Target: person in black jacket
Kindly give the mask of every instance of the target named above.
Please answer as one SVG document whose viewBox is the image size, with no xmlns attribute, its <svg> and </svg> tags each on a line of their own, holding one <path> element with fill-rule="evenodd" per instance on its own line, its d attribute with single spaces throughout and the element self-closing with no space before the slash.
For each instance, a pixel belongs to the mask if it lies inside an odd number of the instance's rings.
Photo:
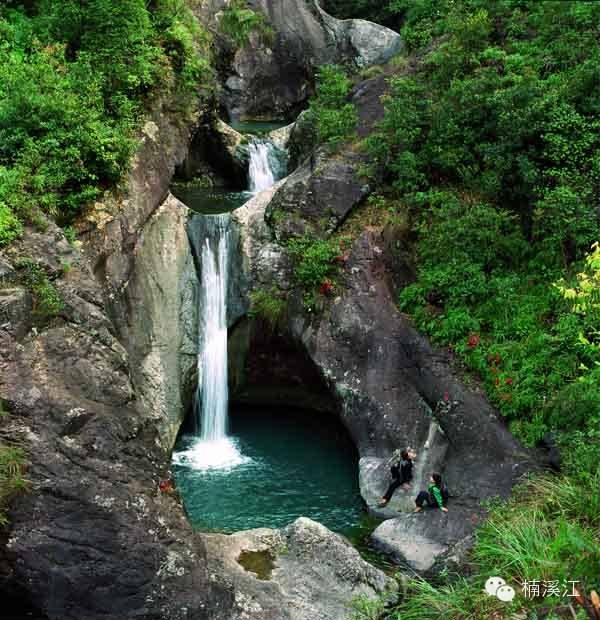
<svg viewBox="0 0 600 620">
<path fill-rule="evenodd" d="M 413 477 L 413 461 L 417 454 L 409 448 L 401 451 L 399 462 L 393 455 L 391 462 L 392 481 L 379 503 L 379 507 L 383 507 L 387 505 L 396 489 L 402 486 L 406 491 L 410 486 L 410 482 Z"/>
</svg>

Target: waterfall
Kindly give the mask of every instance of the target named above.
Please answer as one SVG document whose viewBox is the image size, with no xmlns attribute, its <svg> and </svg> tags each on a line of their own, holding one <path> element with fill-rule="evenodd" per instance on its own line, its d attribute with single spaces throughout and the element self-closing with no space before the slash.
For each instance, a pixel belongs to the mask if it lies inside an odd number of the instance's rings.
<svg viewBox="0 0 600 620">
<path fill-rule="evenodd" d="M 279 158 L 275 145 L 268 141 L 255 140 L 248 146 L 249 158 L 249 188 L 251 192 L 256 193 L 264 190 L 274 185 L 281 172 Z"/>
<path fill-rule="evenodd" d="M 227 306 L 229 238 L 230 214 L 202 216 L 200 238 L 196 237 L 194 245 L 201 261 L 199 312 L 199 345 L 197 359 L 198 377 L 195 410 L 199 431 L 190 447 L 173 455 L 173 463 L 200 470 L 229 469 L 249 461 L 240 452 L 234 439 L 227 436 L 228 401 L 227 350 Z"/>
<path fill-rule="evenodd" d="M 227 323 L 226 308 L 227 296 L 229 215 L 208 216 L 207 234 L 202 250 L 201 297 L 201 341 L 198 356 L 198 376 L 202 378 L 198 386 L 196 403 L 198 412 L 202 440 L 213 441 L 224 439 L 226 435 L 227 425 L 228 391 L 227 378 Z"/>
</svg>

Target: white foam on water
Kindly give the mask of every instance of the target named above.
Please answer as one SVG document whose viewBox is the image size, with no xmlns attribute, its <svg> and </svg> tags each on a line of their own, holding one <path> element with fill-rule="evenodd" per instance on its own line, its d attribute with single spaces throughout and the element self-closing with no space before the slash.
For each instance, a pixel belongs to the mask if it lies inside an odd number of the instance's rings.
<svg viewBox="0 0 600 620">
<path fill-rule="evenodd" d="M 172 460 L 174 464 L 201 471 L 224 470 L 231 470 L 241 465 L 249 463 L 253 459 L 243 456 L 239 448 L 235 439 L 229 437 L 225 437 L 217 440 L 204 440 L 200 438 L 196 438 L 191 446 L 186 449 L 173 453 Z"/>
</svg>

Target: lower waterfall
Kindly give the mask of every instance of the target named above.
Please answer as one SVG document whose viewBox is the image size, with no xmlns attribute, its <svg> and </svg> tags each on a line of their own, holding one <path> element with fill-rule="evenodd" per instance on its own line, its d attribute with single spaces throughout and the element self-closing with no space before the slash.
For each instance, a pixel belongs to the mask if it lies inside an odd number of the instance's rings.
<svg viewBox="0 0 600 620">
<path fill-rule="evenodd" d="M 198 382 L 195 404 L 196 422 L 196 440 L 187 450 L 174 453 L 174 463 L 201 469 L 229 468 L 246 462 L 233 440 L 227 434 L 228 403 L 227 348 L 227 303 L 229 234 L 230 218 L 229 214 L 205 216 L 206 237 L 203 242 L 201 254 L 201 278 L 199 316 Z"/>
</svg>

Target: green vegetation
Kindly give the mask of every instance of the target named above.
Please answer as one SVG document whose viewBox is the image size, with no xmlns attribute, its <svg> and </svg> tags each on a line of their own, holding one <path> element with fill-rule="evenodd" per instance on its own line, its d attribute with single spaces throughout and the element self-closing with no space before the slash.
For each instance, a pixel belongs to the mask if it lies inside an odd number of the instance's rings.
<svg viewBox="0 0 600 620">
<path fill-rule="evenodd" d="M 258 289 L 250 293 L 251 308 L 248 314 L 252 318 L 261 318 L 274 330 L 281 320 L 285 313 L 287 303 L 278 290 L 274 288 L 270 290 Z"/>
<path fill-rule="evenodd" d="M 413 46 L 429 44 L 434 36 L 442 37 L 439 44 L 423 55 L 418 73 L 392 77 L 381 129 L 366 142 L 374 163 L 372 171 L 390 196 L 403 201 L 411 212 L 418 240 L 417 249 L 418 281 L 403 291 L 399 303 L 439 345 L 450 346 L 483 382 L 492 401 L 509 420 L 514 431 L 531 444 L 549 430 L 581 428 L 599 418 L 598 404 L 577 404 L 577 419 L 557 413 L 568 409 L 560 403 L 596 383 L 598 314 L 597 307 L 585 315 L 576 301 L 563 294 L 599 234 L 597 221 L 600 106 L 596 79 L 600 73 L 600 55 L 592 41 L 600 24 L 600 6 L 579 2 L 491 3 L 468 0 L 452 3 L 416 2 L 407 12 L 404 28 L 424 33 Z"/>
<path fill-rule="evenodd" d="M 237 48 L 242 47 L 248 43 L 251 35 L 254 31 L 260 33 L 267 42 L 271 41 L 274 35 L 274 31 L 268 24 L 263 14 L 250 8 L 246 0 L 232 0 L 227 7 L 223 10 L 222 15 L 219 21 L 219 28 L 222 34 L 231 40 Z"/>
<path fill-rule="evenodd" d="M 357 114 L 355 106 L 347 100 L 352 87 L 352 82 L 342 68 L 334 65 L 326 65 L 320 68 L 317 77 L 316 95 L 310 102 L 309 112 L 316 120 L 318 137 L 319 141 L 335 146 L 344 141 L 352 139 L 355 135 L 357 120 Z"/>
<path fill-rule="evenodd" d="M 343 239 L 319 239 L 306 235 L 302 237 L 292 238 L 286 243 L 294 261 L 294 278 L 297 284 L 304 292 L 303 299 L 305 308 L 310 311 L 315 309 L 317 301 L 317 294 L 324 296 L 331 296 L 336 288 L 333 279 L 339 268 L 340 263 L 343 259 Z"/>
<path fill-rule="evenodd" d="M 5 444 L 0 441 L 0 528 L 5 527 L 8 523 L 8 519 L 6 511 L 10 502 L 18 493 L 27 491 L 29 487 L 29 483 L 24 477 L 24 472 L 26 460 L 24 451 L 17 446 Z M 0 422 L 2 419 L 4 410 L 0 406 Z"/>
<path fill-rule="evenodd" d="M 199 83 L 210 79 L 211 72 L 208 60 L 208 38 L 196 21 L 184 0 L 156 0 L 149 4 L 141 0 L 93 0 L 89 2 L 38 0 L 27 4 L 27 11 L 20 7 L 20 2 L 5 2 L 0 10 L 0 245 L 8 243 L 20 233 L 22 221 L 35 222 L 38 208 L 65 223 L 77 215 L 85 204 L 99 197 L 105 189 L 115 185 L 126 171 L 135 146 L 135 134 L 143 117 L 148 98 L 176 92 L 183 109 L 194 99 Z"/>
<path fill-rule="evenodd" d="M 17 265 L 22 271 L 22 280 L 31 292 L 34 300 L 33 313 L 36 317 L 42 320 L 48 320 L 58 315 L 64 306 L 64 302 L 60 294 L 49 279 L 43 267 L 29 259 L 24 259 Z"/>
<path fill-rule="evenodd" d="M 288 243 L 288 248 L 292 254 L 296 258 L 294 275 L 298 283 L 305 288 L 314 288 L 322 284 L 325 279 L 334 274 L 337 268 L 335 260 L 341 253 L 340 243 L 330 240 L 317 239 L 307 236 L 298 238 L 293 238 Z"/>
<path fill-rule="evenodd" d="M 23 228 L 22 224 L 6 204 L 0 202 L 0 247 L 8 244 L 21 234 L 22 234 Z"/>
</svg>

